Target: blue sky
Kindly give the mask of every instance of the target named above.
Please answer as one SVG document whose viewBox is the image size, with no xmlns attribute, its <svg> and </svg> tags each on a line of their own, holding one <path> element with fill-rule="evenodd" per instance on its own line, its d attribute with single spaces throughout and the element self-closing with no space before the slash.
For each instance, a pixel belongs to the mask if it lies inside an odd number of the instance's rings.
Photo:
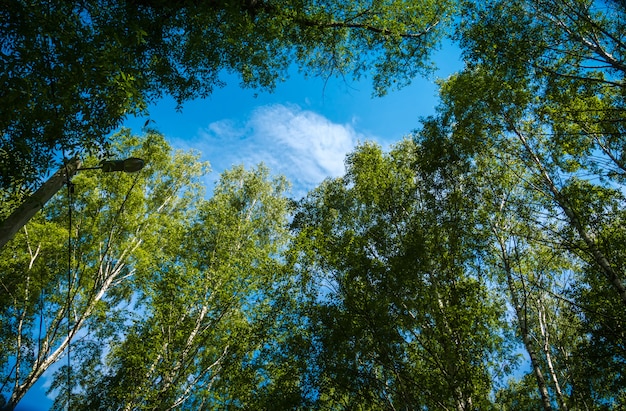
<svg viewBox="0 0 626 411">
<path fill-rule="evenodd" d="M 274 174 L 283 174 L 293 183 L 292 197 L 299 198 L 327 177 L 343 175 L 345 155 L 359 142 L 376 141 L 386 148 L 400 140 L 418 126 L 420 118 L 433 114 L 438 101 L 435 79 L 444 78 L 461 69 L 459 50 L 450 44 L 434 55 L 438 69 L 430 78 L 415 78 L 412 85 L 379 98 L 372 97 L 371 83 L 366 79 L 357 83 L 336 79 L 306 78 L 295 70 L 285 82 L 278 84 L 273 93 L 263 93 L 250 89 L 241 89 L 236 78 L 232 76 L 226 87 L 216 90 L 210 98 L 187 102 L 179 112 L 173 99 L 165 98 L 149 108 L 151 122 L 150 126 L 163 133 L 175 148 L 187 150 L 194 149 L 200 152 L 202 160 L 210 162 L 212 171 L 207 180 L 208 191 L 221 172 L 238 163 L 250 168 L 263 161 Z M 48 410 L 52 403 L 45 393 L 53 370 L 66 363 L 63 357 L 38 382 L 18 405 L 17 411 Z M 146 117 L 129 119 L 123 124 L 140 134 L 146 121 Z"/>
<path fill-rule="evenodd" d="M 175 101 L 165 98 L 150 108 L 150 125 L 164 134 L 175 148 L 194 149 L 201 153 L 202 159 L 210 162 L 212 170 L 207 182 L 209 186 L 218 179 L 219 173 L 236 164 L 252 167 L 262 161 L 275 173 L 285 175 L 293 184 L 292 197 L 300 197 L 324 179 L 342 174 L 345 155 L 359 142 L 374 140 L 386 147 L 404 137 L 419 125 L 419 118 L 432 114 L 437 103 L 437 89 L 435 79 L 444 78 L 461 68 L 458 49 L 449 45 L 435 55 L 439 70 L 430 78 L 416 78 L 412 85 L 379 98 L 372 97 L 371 83 L 366 79 L 357 83 L 338 79 L 306 78 L 294 70 L 286 82 L 278 84 L 273 94 L 240 88 L 235 77 L 225 78 L 229 85 L 215 91 L 210 98 L 188 102 L 177 113 Z M 140 133 L 147 119 L 143 117 L 127 119 L 125 125 Z"/>
</svg>

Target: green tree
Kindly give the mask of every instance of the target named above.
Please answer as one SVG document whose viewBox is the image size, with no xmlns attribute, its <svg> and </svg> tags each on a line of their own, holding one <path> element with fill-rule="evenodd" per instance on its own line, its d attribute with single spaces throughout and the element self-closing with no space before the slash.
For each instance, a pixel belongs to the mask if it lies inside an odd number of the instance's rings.
<svg viewBox="0 0 626 411">
<path fill-rule="evenodd" d="M 465 162 L 456 156 L 452 147 L 430 141 L 403 140 L 386 155 L 375 144 L 364 144 L 348 156 L 346 176 L 325 182 L 304 200 L 294 221 L 301 272 L 313 291 L 309 308 L 314 383 L 318 392 L 317 406 L 322 409 L 488 409 L 491 403 L 489 396 L 495 372 L 494 363 L 503 353 L 498 297 L 491 293 L 474 262 L 483 242 L 472 227 L 474 202 L 472 183 L 464 178 Z"/>
<path fill-rule="evenodd" d="M 171 95 L 181 104 L 188 99 L 210 95 L 214 87 L 223 86 L 223 75 L 230 72 L 238 75 L 243 86 L 270 89 L 287 75 L 287 70 L 294 61 L 308 75 L 333 75 L 372 76 L 375 93 L 383 95 L 391 86 L 407 84 L 413 76 L 430 69 L 429 54 L 438 41 L 454 8 L 455 1 L 329 2 L 249 0 L 233 1 L 95 0 L 63 2 L 8 0 L 0 4 L 0 83 L 2 87 L 0 122 L 0 186 L 5 187 L 27 185 L 46 171 L 51 160 L 60 154 L 106 151 L 106 137 L 126 115 L 145 111 L 148 104 L 165 94 Z"/>
<path fill-rule="evenodd" d="M 274 334 L 286 332 L 275 327 L 281 323 L 280 286 L 286 273 L 278 258 L 288 239 L 286 222 L 288 201 L 284 195 L 287 185 L 282 177 L 270 180 L 267 169 L 263 167 L 250 171 L 237 167 L 222 174 L 210 199 L 197 201 L 194 211 L 169 232 L 167 240 L 160 239 L 161 250 L 158 258 L 151 258 L 137 266 L 136 304 L 131 325 L 124 330 L 123 338 L 111 344 L 106 361 L 85 357 L 80 372 L 82 389 L 74 398 L 73 409 L 192 409 L 259 408 L 265 397 L 275 390 L 275 370 L 279 368 L 270 361 L 280 354 L 270 355 L 269 345 L 280 346 Z M 300 397 L 292 395 L 289 401 L 299 403 Z"/>
<path fill-rule="evenodd" d="M 73 190 L 62 190 L 0 253 L 0 283 L 2 287 L 0 311 L 2 350 L 1 362 L 2 374 L 0 387 L 7 400 L 4 408 L 11 410 L 50 366 L 69 355 L 72 362 L 83 357 L 99 357 L 105 342 L 116 338 L 127 317 L 127 309 L 139 281 L 137 270 L 143 261 L 158 257 L 160 241 L 180 217 L 181 211 L 189 207 L 200 194 L 197 183 L 205 167 L 193 154 L 173 153 L 161 135 L 150 133 L 141 138 L 131 136 L 127 130 L 112 137 L 112 151 L 121 156 L 140 156 L 149 163 L 143 171 L 132 175 L 84 171 L 73 178 Z M 76 380 L 73 374 L 68 375 L 66 365 L 57 378 L 70 378 L 70 392 Z M 90 157 L 85 160 L 85 165 L 94 165 L 97 159 Z M 59 397 L 59 402 L 67 402 L 67 392 Z"/>
<path fill-rule="evenodd" d="M 529 378 L 524 381 L 508 382 L 506 389 L 498 391 L 500 395 L 515 393 L 516 396 L 524 396 L 534 408 L 542 407 L 548 411 L 554 408 L 568 410 L 569 398 L 574 398 L 576 393 L 571 390 L 570 358 L 577 345 L 582 339 L 580 335 L 580 318 L 573 314 L 574 303 L 565 298 L 582 277 L 575 257 L 552 237 L 558 235 L 554 222 L 544 219 L 545 209 L 540 197 L 529 183 L 533 179 L 527 168 L 506 153 L 499 153 L 497 161 L 490 157 L 477 162 L 477 179 L 481 188 L 481 207 L 480 211 L 482 224 L 490 233 L 491 249 L 484 261 L 499 287 L 507 297 L 512 310 L 511 319 L 529 359 L 531 371 L 527 377 L 533 376 L 540 400 L 535 403 Z M 576 400 L 580 406 L 585 400 L 584 396 Z M 512 402 L 506 409 L 517 409 Z M 529 390 L 523 393 L 519 390 L 523 387 Z"/>
<path fill-rule="evenodd" d="M 487 176 L 480 185 L 501 192 L 491 199 L 490 224 L 499 229 L 494 256 L 500 255 L 500 268 L 514 280 L 508 287 L 512 306 L 526 316 L 523 325 L 518 311 L 516 319 L 521 338 L 530 337 L 526 346 L 537 353 L 533 366 L 538 390 L 535 396 L 547 408 L 573 409 L 616 406 L 623 395 L 622 378 L 616 370 L 624 365 L 622 329 L 625 303 L 625 267 L 622 255 L 623 226 L 615 225 L 624 219 L 623 139 L 619 138 L 623 130 L 623 34 L 624 10 L 613 3 L 586 1 L 513 1 L 467 4 L 457 34 L 465 53 L 466 69 L 442 83 L 442 104 L 435 122 L 453 139 L 455 147 L 475 163 L 484 162 L 483 171 L 476 177 Z M 519 395 L 521 386 L 528 387 L 529 380 L 525 379 L 522 385 L 510 385 Z M 561 282 L 564 274 L 572 277 L 565 287 Z M 590 364 L 598 352 L 605 360 Z M 559 261 L 560 269 L 544 270 Z"/>
<path fill-rule="evenodd" d="M 619 137 L 623 131 L 624 115 L 623 83 L 624 79 L 624 9 L 591 1 L 556 1 L 531 1 L 497 2 L 479 8 L 469 7 L 467 21 L 461 26 L 460 35 L 473 74 L 468 73 L 454 81 L 458 86 L 456 95 L 472 93 L 487 101 L 489 121 L 472 109 L 467 109 L 471 103 L 457 99 L 457 116 L 473 122 L 498 124 L 499 131 L 509 131 L 520 143 L 528 164 L 536 171 L 547 194 L 561 210 L 577 238 L 571 240 L 608 280 L 626 305 L 626 289 L 623 263 L 613 252 L 604 248 L 597 232 L 609 216 L 599 216 L 603 211 L 585 208 L 590 196 L 611 197 L 610 207 L 619 214 L 621 198 L 615 188 L 622 186 L 624 180 L 623 141 Z"/>
</svg>

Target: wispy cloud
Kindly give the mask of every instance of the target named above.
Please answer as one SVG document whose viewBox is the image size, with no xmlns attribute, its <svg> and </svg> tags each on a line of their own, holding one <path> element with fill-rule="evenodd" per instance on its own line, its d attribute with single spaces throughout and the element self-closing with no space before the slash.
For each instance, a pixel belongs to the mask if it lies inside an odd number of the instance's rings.
<svg viewBox="0 0 626 411">
<path fill-rule="evenodd" d="M 202 152 L 202 158 L 211 161 L 215 179 L 219 172 L 238 164 L 243 164 L 247 167 L 252 167 L 261 162 L 265 163 L 273 173 L 285 175 L 294 185 L 293 195 L 300 196 L 321 182 L 324 178 L 340 176 L 344 173 L 344 163 L 345 155 L 352 150 L 358 141 L 365 140 L 366 136 L 359 133 L 349 124 L 338 124 L 317 113 L 305 110 L 295 105 L 271 105 L 258 108 L 242 123 L 227 119 L 211 123 L 197 134 L 196 141 L 187 143 Z"/>
</svg>

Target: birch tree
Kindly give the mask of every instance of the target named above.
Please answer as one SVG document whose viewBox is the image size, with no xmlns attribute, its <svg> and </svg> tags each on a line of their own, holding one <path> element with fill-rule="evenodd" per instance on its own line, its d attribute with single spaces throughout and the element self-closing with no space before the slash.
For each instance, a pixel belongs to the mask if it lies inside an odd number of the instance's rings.
<svg viewBox="0 0 626 411">
<path fill-rule="evenodd" d="M 205 167 L 191 154 L 178 153 L 174 155 L 162 136 L 152 132 L 140 138 L 125 131 L 113 137 L 113 150 L 118 156 L 140 156 L 149 164 L 141 172 L 133 174 L 101 174 L 97 171 L 85 171 L 74 177 L 71 187 L 58 194 L 31 223 L 2 250 L 0 262 L 3 268 L 0 280 L 2 287 L 2 370 L 1 389 L 6 398 L 5 409 L 13 409 L 28 390 L 56 363 L 65 362 L 56 378 L 67 380 L 64 392 L 58 395 L 58 402 L 66 403 L 76 384 L 73 362 L 85 356 L 99 357 L 104 341 L 115 339 L 120 326 L 127 320 L 127 308 L 133 297 L 137 279 L 137 267 L 144 259 L 158 256 L 158 242 L 181 209 L 187 207 L 197 193 L 193 187 Z M 86 158 L 84 164 L 93 166 L 96 159 Z"/>
<path fill-rule="evenodd" d="M 619 387 L 623 379 L 614 370 L 625 363 L 619 335 L 623 325 L 619 315 L 624 309 L 624 264 L 620 244 L 624 230 L 613 225 L 623 220 L 624 207 L 621 128 L 623 112 L 622 86 L 624 73 L 621 69 L 623 9 L 609 3 L 586 1 L 516 1 L 468 5 L 467 18 L 459 26 L 458 36 L 465 53 L 466 69 L 442 83 L 442 102 L 437 119 L 452 137 L 459 150 L 476 161 L 487 158 L 499 174 L 484 172 L 496 181 L 512 170 L 522 185 L 518 202 L 535 204 L 536 213 L 523 212 L 517 216 L 531 228 L 518 243 L 524 251 L 520 255 L 537 254 L 546 238 L 551 249 L 541 252 L 556 259 L 566 255 L 576 272 L 569 286 L 563 289 L 549 285 L 547 295 L 534 294 L 530 304 L 512 304 L 519 307 L 532 307 L 531 326 L 543 357 L 541 369 L 547 389 L 535 378 L 545 408 L 569 408 L 617 405 L 624 392 Z M 564 350 L 546 342 L 546 338 L 558 341 L 561 337 L 554 331 L 566 323 L 573 325 L 578 338 L 570 338 Z M 605 371 L 593 370 L 588 357 L 594 353 L 582 348 L 593 345 L 611 358 L 601 363 Z M 501 242 L 499 249 L 513 251 L 510 237 Z M 598 329 L 613 330 L 599 343 Z M 562 313 L 549 320 L 546 314 L 553 310 Z M 553 281 L 559 278 L 558 271 L 545 277 Z M 559 308 L 563 302 L 567 305 L 572 316 Z M 497 212 L 504 196 L 493 203 Z"/>
<path fill-rule="evenodd" d="M 77 409 L 131 410 L 136 409 L 215 409 L 249 407 L 261 401 L 262 393 L 275 385 L 273 373 L 265 368 L 265 344 L 272 344 L 275 317 L 281 317 L 275 310 L 279 286 L 285 273 L 278 258 L 279 253 L 286 244 L 287 199 L 284 195 L 287 185 L 283 178 L 270 179 L 266 168 L 262 167 L 249 171 L 237 167 L 223 173 L 210 199 L 197 201 L 194 214 L 189 215 L 170 231 L 166 242 L 160 241 L 162 249 L 158 259 L 152 259 L 136 268 L 143 273 L 136 290 L 138 296 L 131 325 L 119 341 L 113 343 L 103 363 L 87 361 L 83 367 L 92 366 L 95 374 L 85 373 L 83 390 L 71 407 Z"/>
<path fill-rule="evenodd" d="M 473 191 L 471 181 L 464 178 L 464 163 L 449 146 L 433 141 L 402 141 L 387 154 L 374 144 L 363 144 L 347 157 L 347 176 L 326 181 L 303 202 L 294 222 L 298 234 L 303 272 L 315 293 L 310 315 L 315 381 L 319 395 L 318 406 L 322 409 L 446 409 L 465 410 L 488 407 L 494 360 L 501 358 L 500 317 L 496 306 L 498 299 L 489 292 L 473 261 L 480 252 L 481 236 L 473 237 Z"/>
</svg>

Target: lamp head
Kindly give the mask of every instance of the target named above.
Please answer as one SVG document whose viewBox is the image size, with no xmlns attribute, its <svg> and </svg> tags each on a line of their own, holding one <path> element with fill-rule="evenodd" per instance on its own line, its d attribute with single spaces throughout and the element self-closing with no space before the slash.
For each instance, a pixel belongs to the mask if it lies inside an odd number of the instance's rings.
<svg viewBox="0 0 626 411">
<path fill-rule="evenodd" d="M 120 171 L 129 173 L 138 171 L 142 169 L 145 164 L 144 160 L 134 157 L 123 160 L 103 160 L 101 163 L 103 173 L 104 172 L 118 172 Z"/>
</svg>

